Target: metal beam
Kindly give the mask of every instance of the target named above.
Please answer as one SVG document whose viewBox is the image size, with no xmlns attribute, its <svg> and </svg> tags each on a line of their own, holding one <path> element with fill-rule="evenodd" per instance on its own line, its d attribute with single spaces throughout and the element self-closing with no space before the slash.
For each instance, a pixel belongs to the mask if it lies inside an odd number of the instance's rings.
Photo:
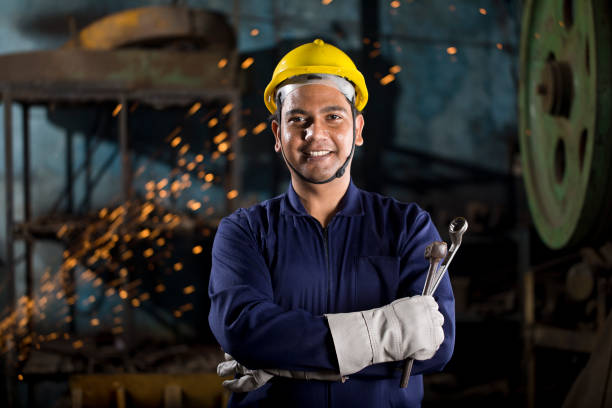
<svg viewBox="0 0 612 408">
<path fill-rule="evenodd" d="M 132 185 L 132 172 L 129 148 L 128 121 L 128 114 L 127 99 L 123 95 L 118 102 L 121 104 L 121 109 L 119 113 L 119 141 L 121 156 L 121 168 L 122 190 L 122 196 L 124 202 L 128 201 L 131 195 Z"/>
<path fill-rule="evenodd" d="M 14 239 L 13 235 L 14 217 L 14 195 L 12 129 L 12 95 L 7 91 L 3 92 L 4 116 L 5 156 L 5 195 L 6 217 L 6 266 L 5 270 L 6 274 L 4 278 L 6 291 L 5 296 L 9 316 L 15 308 L 15 286 Z M 15 351 L 16 343 L 14 339 L 8 340 L 13 342 L 12 347 L 9 343 L 8 351 L 5 356 L 6 379 L 8 407 L 13 407 L 16 403 L 15 362 Z M 9 329 L 8 337 L 11 334 Z"/>
</svg>

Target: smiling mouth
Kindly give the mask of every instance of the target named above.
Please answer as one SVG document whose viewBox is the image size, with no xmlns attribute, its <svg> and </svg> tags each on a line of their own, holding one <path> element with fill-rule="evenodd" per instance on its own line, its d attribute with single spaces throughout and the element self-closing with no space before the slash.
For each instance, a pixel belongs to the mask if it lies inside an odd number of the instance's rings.
<svg viewBox="0 0 612 408">
<path fill-rule="evenodd" d="M 311 157 L 320 157 L 325 156 L 331 153 L 331 151 L 327 150 L 323 150 L 319 151 L 313 151 L 305 152 L 306 156 Z"/>
</svg>

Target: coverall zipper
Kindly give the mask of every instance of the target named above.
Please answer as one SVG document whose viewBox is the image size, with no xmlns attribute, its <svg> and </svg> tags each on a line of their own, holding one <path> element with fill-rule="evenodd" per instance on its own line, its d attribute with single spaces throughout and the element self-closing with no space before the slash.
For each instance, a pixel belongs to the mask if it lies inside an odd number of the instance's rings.
<svg viewBox="0 0 612 408">
<path fill-rule="evenodd" d="M 328 233 L 328 226 L 322 228 L 323 241 L 325 254 L 326 266 L 327 278 L 328 276 L 327 285 L 327 297 L 326 301 L 327 307 L 327 312 L 330 313 L 330 304 L 331 282 L 330 263 L 329 256 Z M 330 407 L 331 399 L 330 385 L 328 382 L 326 385 L 326 404 L 328 408 Z"/>
<path fill-rule="evenodd" d="M 331 278 L 329 261 L 329 257 L 328 234 L 328 226 L 323 229 L 323 239 L 325 255 L 326 263 L 326 269 L 328 281 L 327 284 L 327 299 L 326 303 L 327 307 L 327 312 L 330 313 L 330 304 L 331 282 Z"/>
</svg>

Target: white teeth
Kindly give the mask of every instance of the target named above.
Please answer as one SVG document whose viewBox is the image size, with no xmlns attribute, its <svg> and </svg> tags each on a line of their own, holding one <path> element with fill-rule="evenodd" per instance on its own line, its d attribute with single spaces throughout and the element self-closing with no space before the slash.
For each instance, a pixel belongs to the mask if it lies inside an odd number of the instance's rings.
<svg viewBox="0 0 612 408">
<path fill-rule="evenodd" d="M 307 153 L 311 156 L 323 156 L 329 153 L 329 151 L 311 151 L 313 152 L 309 152 Z"/>
</svg>

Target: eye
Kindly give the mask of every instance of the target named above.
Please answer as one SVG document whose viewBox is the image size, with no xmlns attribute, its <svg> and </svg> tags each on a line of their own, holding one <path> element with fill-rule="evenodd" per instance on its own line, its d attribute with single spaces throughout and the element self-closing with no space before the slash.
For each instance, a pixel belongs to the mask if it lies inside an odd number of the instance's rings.
<svg viewBox="0 0 612 408">
<path fill-rule="evenodd" d="M 328 119 L 335 121 L 338 120 L 342 119 L 342 116 L 333 113 L 328 115 Z"/>
<path fill-rule="evenodd" d="M 304 120 L 306 119 L 302 116 L 293 116 L 288 119 L 289 124 L 290 123 L 298 123 L 306 121 Z"/>
</svg>

